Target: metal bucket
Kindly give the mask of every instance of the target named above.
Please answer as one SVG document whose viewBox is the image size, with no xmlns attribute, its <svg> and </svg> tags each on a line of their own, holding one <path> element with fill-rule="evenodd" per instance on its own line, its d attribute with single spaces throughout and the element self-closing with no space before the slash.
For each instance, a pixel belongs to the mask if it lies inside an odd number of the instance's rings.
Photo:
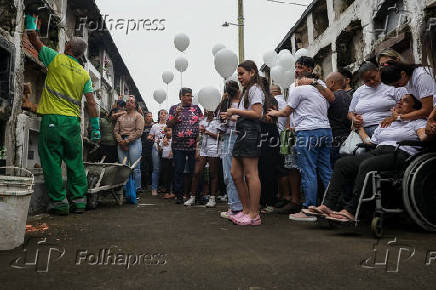
<svg viewBox="0 0 436 290">
<path fill-rule="evenodd" d="M 26 223 L 31 195 L 33 191 L 34 178 L 32 173 L 26 169 L 13 167 L 2 167 L 12 171 L 19 170 L 25 172 L 32 177 L 25 177 L 10 175 L 0 175 L 0 250 L 8 250 L 13 249 L 21 245 L 24 241 Z"/>
</svg>

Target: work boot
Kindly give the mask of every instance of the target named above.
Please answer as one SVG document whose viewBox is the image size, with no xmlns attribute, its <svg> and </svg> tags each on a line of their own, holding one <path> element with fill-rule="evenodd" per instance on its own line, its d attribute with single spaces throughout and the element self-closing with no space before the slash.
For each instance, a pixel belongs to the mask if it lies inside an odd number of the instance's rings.
<svg viewBox="0 0 436 290">
<path fill-rule="evenodd" d="M 53 207 L 48 209 L 48 212 L 51 214 L 62 216 L 67 216 L 69 213 L 69 206 L 67 205 L 62 205 L 64 206 Z"/>
</svg>

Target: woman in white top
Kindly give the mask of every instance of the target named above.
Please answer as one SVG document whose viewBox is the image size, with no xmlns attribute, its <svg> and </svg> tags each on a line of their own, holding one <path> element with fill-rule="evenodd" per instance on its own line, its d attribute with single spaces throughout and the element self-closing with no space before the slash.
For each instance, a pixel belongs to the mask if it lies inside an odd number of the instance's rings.
<svg viewBox="0 0 436 290">
<path fill-rule="evenodd" d="M 158 113 L 158 123 L 154 124 L 151 129 L 148 138 L 150 140 L 154 140 L 154 144 L 152 150 L 152 160 L 153 164 L 152 179 L 152 195 L 157 197 L 158 193 L 159 180 L 160 160 L 158 146 L 161 139 L 164 135 L 164 128 L 166 127 L 166 123 L 168 115 L 167 111 L 162 109 Z"/>
<path fill-rule="evenodd" d="M 408 91 L 403 88 L 398 89 L 382 83 L 380 77 L 380 72 L 377 66 L 370 62 L 365 62 L 359 70 L 360 77 L 364 84 L 355 91 L 349 109 L 348 117 L 353 123 L 355 128 L 363 127 L 368 135 L 372 136 L 373 132 L 384 119 L 392 115 L 392 109 L 406 92 Z"/>
<path fill-rule="evenodd" d="M 308 208 L 305 212 L 311 214 L 319 214 L 328 215 L 328 219 L 344 222 L 350 221 L 354 221 L 354 213 L 357 207 L 358 201 L 364 182 L 365 177 L 368 172 L 375 171 L 391 171 L 401 169 L 407 159 L 418 152 L 418 148 L 410 146 L 402 146 L 396 151 L 397 142 L 408 140 L 419 140 L 424 141 L 429 138 L 425 133 L 425 126 L 426 122 L 423 118 L 411 121 L 406 121 L 398 120 L 394 122 L 388 128 L 377 127 L 371 139 L 368 135 L 364 135 L 365 143 L 374 145 L 375 149 L 369 152 L 354 156 L 349 156 L 339 159 L 335 166 L 333 174 L 322 206 Z M 409 114 L 418 111 L 422 108 L 421 102 L 412 95 L 406 94 L 395 108 L 397 114 Z M 342 199 L 343 208 L 337 208 L 339 199 Z M 353 190 L 344 191 L 344 189 L 350 188 L 354 185 Z M 338 209 L 342 209 L 338 212 L 333 212 Z"/>
<path fill-rule="evenodd" d="M 233 216 L 232 220 L 235 224 L 242 225 L 251 225 L 256 226 L 261 224 L 261 220 L 259 214 L 259 206 L 261 187 L 258 171 L 258 160 L 261 152 L 259 144 L 260 138 L 260 119 L 263 113 L 263 107 L 265 100 L 265 95 L 255 61 L 245 60 L 238 67 L 238 80 L 244 88 L 238 108 L 230 108 L 225 112 L 221 113 L 221 117 L 226 118 L 230 118 L 234 115 L 238 116 L 236 127 L 238 134 L 232 153 L 233 156 L 231 173 L 235 184 L 244 210 Z"/>
<path fill-rule="evenodd" d="M 422 104 L 422 109 L 406 114 L 399 114 L 395 112 L 392 115 L 391 122 L 396 119 L 400 119 L 405 121 L 409 121 L 424 118 L 428 118 L 436 102 L 436 84 L 431 68 L 413 64 L 406 64 L 401 62 L 391 61 L 387 61 L 381 69 L 381 79 L 383 83 L 396 87 L 404 87 L 408 92 L 410 94 L 414 95 Z"/>
<path fill-rule="evenodd" d="M 226 189 L 229 207 L 227 211 L 220 213 L 220 216 L 227 219 L 231 219 L 232 216 L 242 211 L 242 204 L 239 198 L 237 189 L 236 188 L 231 175 L 232 159 L 232 151 L 237 138 L 236 125 L 237 117 L 236 115 L 229 119 L 221 119 L 221 131 L 222 133 L 221 148 L 220 147 L 224 181 Z M 225 112 L 230 108 L 239 108 L 240 92 L 238 83 L 234 81 L 228 81 L 225 86 L 222 100 L 216 111 L 217 116 L 220 112 Z"/>
</svg>

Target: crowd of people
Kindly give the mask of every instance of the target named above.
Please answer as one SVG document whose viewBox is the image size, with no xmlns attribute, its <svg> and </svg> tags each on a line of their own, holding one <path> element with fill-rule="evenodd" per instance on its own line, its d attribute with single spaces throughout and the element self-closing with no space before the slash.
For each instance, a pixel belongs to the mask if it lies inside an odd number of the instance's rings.
<svg viewBox="0 0 436 290">
<path fill-rule="evenodd" d="M 219 195 L 228 202 L 228 209 L 220 215 L 238 225 L 261 225 L 261 214 L 289 214 L 290 219 L 296 221 L 315 221 L 318 214 L 339 222 L 353 221 L 360 193 L 367 173 L 376 170 L 394 170 L 405 164 L 406 160 L 420 151 L 419 147 L 405 146 L 396 151 L 397 142 L 407 140 L 431 140 L 436 134 L 436 84 L 431 67 L 406 63 L 398 53 L 389 48 L 377 56 L 377 63 L 367 61 L 361 65 L 358 74 L 362 85 L 355 89 L 353 85 L 353 74 L 345 69 L 330 73 L 323 81 L 314 73 L 315 65 L 313 58 L 305 56 L 298 59 L 295 66 L 295 83 L 283 90 L 260 75 L 256 64 L 248 59 L 238 65 L 238 82 L 227 80 L 221 102 L 215 111 L 202 111 L 199 106 L 192 104 L 192 89 L 183 87 L 179 93 L 180 103 L 173 105 L 168 111 L 160 110 L 155 124 L 151 112 L 142 112 L 132 96 L 126 102 L 119 100 L 101 122 L 102 134 L 100 156 L 106 155 L 106 162 L 134 162 L 141 157 L 141 164 L 133 170 L 138 194 L 151 186 L 152 195 L 175 200 L 177 204 L 215 206 Z M 355 155 L 342 156 L 339 149 L 353 130 L 358 133 L 362 142 L 373 148 Z"/>
</svg>

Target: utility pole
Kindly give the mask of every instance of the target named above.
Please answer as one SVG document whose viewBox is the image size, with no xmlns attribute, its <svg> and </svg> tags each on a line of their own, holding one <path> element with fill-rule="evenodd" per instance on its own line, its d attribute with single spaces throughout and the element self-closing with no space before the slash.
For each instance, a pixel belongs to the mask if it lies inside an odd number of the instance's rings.
<svg viewBox="0 0 436 290">
<path fill-rule="evenodd" d="M 241 63 L 244 59 L 244 21 L 243 4 L 243 0 L 238 0 L 238 26 L 239 34 L 238 32 L 239 44 L 239 62 Z"/>
</svg>

